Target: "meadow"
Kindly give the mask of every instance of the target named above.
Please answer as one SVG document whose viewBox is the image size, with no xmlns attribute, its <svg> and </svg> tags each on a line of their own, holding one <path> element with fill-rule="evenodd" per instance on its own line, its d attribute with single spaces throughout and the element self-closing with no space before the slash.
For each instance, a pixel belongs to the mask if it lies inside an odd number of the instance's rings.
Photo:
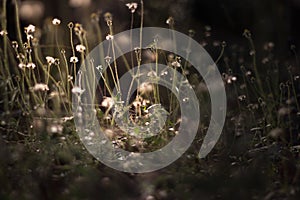
<svg viewBox="0 0 300 200">
<path fill-rule="evenodd" d="M 226 119 L 221 137 L 212 151 L 204 158 L 199 158 L 198 153 L 209 125 L 211 110 L 210 95 L 203 78 L 187 60 L 171 52 L 159 49 L 155 42 L 148 48 L 138 47 L 117 59 L 114 57 L 119 48 L 114 42 L 114 35 L 122 31 L 138 28 L 142 32 L 146 22 L 151 21 L 151 16 L 147 15 L 147 7 L 150 3 L 142 0 L 135 3 L 116 2 L 127 9 L 127 27 L 121 26 L 122 17 L 118 18 L 117 12 L 91 11 L 86 19 L 81 23 L 57 17 L 47 18 L 41 26 L 30 23 L 24 24 L 20 18 L 22 7 L 17 0 L 2 0 L 0 34 L 0 157 L 0 199 L 171 199 L 298 199 L 300 195 L 300 163 L 299 159 L 300 143 L 300 76 L 299 53 L 295 44 L 290 45 L 286 55 L 278 54 L 277 44 L 271 41 L 256 42 L 252 30 L 245 28 L 238 37 L 239 43 L 228 42 L 217 38 L 214 28 L 205 24 L 198 33 L 193 29 L 184 30 L 177 26 L 176 15 L 165 18 L 162 26 L 171 30 L 178 29 L 197 41 L 211 56 L 221 74 L 227 97 L 227 108 Z M 121 76 L 137 66 L 132 76 L 139 77 L 143 71 L 142 65 L 153 63 L 153 69 L 149 75 L 159 78 L 168 74 L 163 71 L 158 71 L 158 65 L 162 64 L 181 74 L 195 92 L 201 106 L 200 120 L 197 135 L 189 149 L 177 160 L 169 166 L 154 172 L 141 174 L 119 172 L 104 165 L 89 153 L 78 135 L 74 120 L 91 120 L 91 113 L 74 111 L 74 99 L 88 93 L 94 104 L 92 111 L 107 138 L 118 148 L 138 153 L 152 152 L 168 144 L 178 133 L 182 120 L 179 102 L 171 90 L 156 84 L 136 81 L 136 89 L 129 88 L 131 95 L 122 92 L 120 84 Z M 93 63 L 85 62 L 91 50 L 104 40 L 112 43 L 111 49 L 99 49 L 99 58 L 103 65 L 93 66 Z M 95 85 L 90 85 L 89 81 L 83 83 L 85 88 L 81 88 L 80 79 L 83 67 L 92 68 L 90 76 L 94 78 L 96 73 L 102 79 Z M 186 83 L 174 74 L 171 85 L 174 90 L 178 81 L 179 89 Z M 154 111 L 162 108 L 169 114 L 164 124 L 160 124 L 164 117 Z M 157 127 L 162 128 L 158 135 L 150 135 L 157 129 L 130 128 L 133 127 Z M 118 123 L 126 113 L 129 117 L 122 125 Z M 120 109 L 121 95 L 127 104 Z M 86 140 L 92 140 L 94 134 L 89 134 Z M 151 121 L 151 116 L 157 117 L 157 122 Z"/>
</svg>

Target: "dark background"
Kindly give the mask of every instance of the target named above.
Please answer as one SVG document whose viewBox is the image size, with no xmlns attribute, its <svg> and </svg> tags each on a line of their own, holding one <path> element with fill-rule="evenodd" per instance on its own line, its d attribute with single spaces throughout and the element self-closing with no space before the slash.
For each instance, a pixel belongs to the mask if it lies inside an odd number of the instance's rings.
<svg viewBox="0 0 300 200">
<path fill-rule="evenodd" d="M 153 0 L 149 1 L 145 1 L 145 26 L 150 26 L 167 27 L 165 21 L 170 16 L 175 17 L 175 28 L 180 31 L 187 33 L 190 28 L 196 30 L 196 37 L 201 37 L 205 24 L 212 27 L 212 36 L 230 43 L 232 42 L 237 43 L 243 39 L 241 36 L 245 28 L 249 29 L 253 34 L 256 44 L 260 45 L 264 42 L 271 41 L 275 43 L 276 49 L 279 53 L 286 53 L 289 49 L 291 44 L 298 46 L 300 41 L 298 36 L 300 32 L 298 22 L 300 18 L 300 0 L 211 0 L 207 1 L 191 0 Z M 70 6 L 71 0 L 35 0 L 18 2 L 22 5 L 25 2 L 32 2 L 36 4 L 41 1 L 44 12 L 35 18 L 21 17 L 24 26 L 31 22 L 41 27 L 47 17 L 59 17 L 65 25 L 70 21 L 85 23 L 92 12 L 101 11 L 102 13 L 109 12 L 113 13 L 116 32 L 118 32 L 129 28 L 130 20 L 130 14 L 125 4 L 131 1 L 121 0 L 82 0 L 77 0 L 77 2 L 89 2 L 88 6 Z M 139 19 L 139 7 L 135 16 L 135 24 L 138 25 Z M 13 15 L 13 5 L 8 3 L 9 12 Z M 12 16 L 8 21 L 13 20 Z M 9 27 L 10 31 L 14 27 Z"/>
</svg>

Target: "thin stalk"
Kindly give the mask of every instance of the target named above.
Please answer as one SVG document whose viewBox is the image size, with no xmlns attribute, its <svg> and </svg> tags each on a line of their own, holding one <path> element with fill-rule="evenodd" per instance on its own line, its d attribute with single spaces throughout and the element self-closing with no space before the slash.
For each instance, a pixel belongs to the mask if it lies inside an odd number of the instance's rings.
<svg viewBox="0 0 300 200">
<path fill-rule="evenodd" d="M 21 32 L 21 28 L 19 16 L 19 11 L 18 4 L 17 0 L 14 0 L 15 8 L 15 22 L 17 34 L 17 40 L 21 49 L 21 51 L 24 55 L 26 54 L 25 51 L 23 44 L 22 36 Z"/>
</svg>

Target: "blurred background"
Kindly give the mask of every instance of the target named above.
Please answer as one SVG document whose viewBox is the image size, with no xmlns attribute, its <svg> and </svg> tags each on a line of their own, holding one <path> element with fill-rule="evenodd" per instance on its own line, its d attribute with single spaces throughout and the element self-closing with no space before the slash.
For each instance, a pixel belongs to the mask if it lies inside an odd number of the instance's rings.
<svg viewBox="0 0 300 200">
<path fill-rule="evenodd" d="M 254 40 L 258 44 L 268 41 L 272 41 L 276 46 L 279 53 L 286 53 L 292 44 L 298 46 L 300 29 L 297 22 L 300 18 L 300 0 L 266 0 L 262 1 L 258 0 L 211 0 L 207 1 L 191 0 L 152 0 L 150 1 L 145 1 L 145 26 L 150 26 L 167 27 L 166 20 L 169 16 L 174 17 L 176 30 L 187 33 L 190 28 L 196 30 L 196 38 L 201 36 L 206 25 L 209 25 L 212 29 L 213 34 L 212 36 L 230 43 L 232 40 L 236 43 L 243 39 L 241 36 L 245 28 L 249 29 L 253 34 Z M 114 27 L 116 32 L 129 29 L 130 25 L 130 14 L 125 4 L 132 1 L 122 0 L 25 0 L 19 1 L 20 7 L 20 14 L 23 25 L 31 23 L 41 27 L 46 19 L 56 17 L 62 19 L 64 25 L 71 21 L 83 23 L 88 22 L 91 12 L 111 12 L 114 17 Z M 135 24 L 138 25 L 140 15 L 139 10 L 135 15 Z M 13 17 L 13 0 L 12 3 L 8 3 L 9 9 Z M 10 33 L 15 28 L 10 26 Z M 12 16 L 8 21 L 13 20 Z"/>
</svg>

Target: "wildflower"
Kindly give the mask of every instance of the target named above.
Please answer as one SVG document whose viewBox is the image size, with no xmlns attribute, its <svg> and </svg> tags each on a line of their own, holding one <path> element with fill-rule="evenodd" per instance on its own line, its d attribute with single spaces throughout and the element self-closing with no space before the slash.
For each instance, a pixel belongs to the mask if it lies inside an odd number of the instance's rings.
<svg viewBox="0 0 300 200">
<path fill-rule="evenodd" d="M 33 35 L 31 34 L 27 34 L 27 40 L 32 40 L 33 39 Z"/>
<path fill-rule="evenodd" d="M 110 97 L 105 97 L 101 104 L 101 106 L 102 106 L 109 109 L 114 105 L 114 100 Z"/>
<path fill-rule="evenodd" d="M 15 49 L 18 49 L 18 43 L 19 42 L 15 41 L 10 42 L 12 43 L 12 47 Z"/>
<path fill-rule="evenodd" d="M 62 133 L 63 129 L 63 126 L 58 124 L 53 124 L 55 125 L 50 125 L 52 126 L 48 127 L 48 131 L 51 133 Z"/>
<path fill-rule="evenodd" d="M 19 63 L 18 66 L 20 69 L 25 69 L 26 68 L 26 64 L 22 63 Z"/>
<path fill-rule="evenodd" d="M 113 40 L 114 36 L 113 36 L 109 34 L 106 36 L 106 40 Z"/>
<path fill-rule="evenodd" d="M 79 88 L 81 87 L 76 86 L 72 88 L 72 93 L 79 95 L 80 95 L 86 90 Z"/>
<path fill-rule="evenodd" d="M 34 63 L 30 62 L 29 62 L 26 67 L 30 69 L 34 69 L 36 66 Z"/>
<path fill-rule="evenodd" d="M 247 76 L 251 76 L 252 74 L 252 72 L 251 71 L 247 71 L 245 75 Z"/>
<path fill-rule="evenodd" d="M 180 67 L 182 65 L 177 61 L 173 61 L 171 65 L 174 67 Z"/>
<path fill-rule="evenodd" d="M 107 56 L 104 58 L 107 63 L 110 63 L 111 57 L 109 56 Z"/>
<path fill-rule="evenodd" d="M 61 20 L 60 20 L 56 18 L 55 17 L 52 21 L 52 24 L 55 25 L 60 25 L 61 24 Z"/>
<path fill-rule="evenodd" d="M 78 58 L 76 56 L 72 56 L 70 59 L 70 62 L 73 63 L 77 63 L 78 62 Z"/>
<path fill-rule="evenodd" d="M 25 33 L 28 34 L 36 32 L 35 31 L 35 26 L 31 24 L 27 27 L 25 27 Z"/>
<path fill-rule="evenodd" d="M 60 63 L 60 60 L 57 58 L 55 58 L 54 63 L 57 67 Z"/>
<path fill-rule="evenodd" d="M 139 100 L 134 100 L 136 101 L 133 101 L 132 105 L 136 108 L 140 108 L 142 104 L 141 103 Z"/>
<path fill-rule="evenodd" d="M 230 75 L 224 73 L 223 75 L 224 79 L 227 84 L 230 84 L 236 81 L 237 79 L 237 77 Z"/>
<path fill-rule="evenodd" d="M 71 82 L 73 80 L 73 76 L 69 75 L 67 77 L 68 82 Z"/>
<path fill-rule="evenodd" d="M 41 83 L 37 83 L 37 85 L 36 83 L 32 89 L 34 90 L 32 91 L 48 91 L 49 89 L 48 85 Z"/>
<path fill-rule="evenodd" d="M 175 25 L 174 24 L 174 18 L 173 17 L 169 17 L 166 21 L 166 25 L 167 24 L 171 26 Z"/>
<path fill-rule="evenodd" d="M 81 53 L 83 53 L 86 49 L 86 47 L 80 44 L 81 45 L 76 45 L 76 50 Z"/>
<path fill-rule="evenodd" d="M 239 96 L 238 97 L 239 102 L 240 101 L 244 101 L 246 99 L 246 95 L 241 95 Z"/>
<path fill-rule="evenodd" d="M 2 30 L 1 32 L 0 30 L 0 35 L 3 36 L 8 34 L 6 30 Z"/>
<path fill-rule="evenodd" d="M 103 66 L 101 65 L 99 65 L 95 68 L 100 72 L 103 70 Z"/>
<path fill-rule="evenodd" d="M 49 65 L 51 65 L 55 63 L 55 59 L 54 58 L 50 56 L 46 56 L 46 60 Z"/>
<path fill-rule="evenodd" d="M 108 12 L 104 14 L 104 18 L 108 26 L 112 26 L 112 14 Z"/>
<path fill-rule="evenodd" d="M 82 26 L 81 24 L 77 23 L 76 23 L 74 27 L 74 31 L 76 35 L 82 35 L 86 32 L 85 31 Z M 69 23 L 69 29 L 71 25 Z"/>
<path fill-rule="evenodd" d="M 74 23 L 73 22 L 69 22 L 68 25 L 68 26 L 71 30 L 74 26 Z"/>
<path fill-rule="evenodd" d="M 133 2 L 131 3 L 127 3 L 126 5 L 131 12 L 132 13 L 134 13 L 138 6 L 138 4 Z"/>
</svg>

